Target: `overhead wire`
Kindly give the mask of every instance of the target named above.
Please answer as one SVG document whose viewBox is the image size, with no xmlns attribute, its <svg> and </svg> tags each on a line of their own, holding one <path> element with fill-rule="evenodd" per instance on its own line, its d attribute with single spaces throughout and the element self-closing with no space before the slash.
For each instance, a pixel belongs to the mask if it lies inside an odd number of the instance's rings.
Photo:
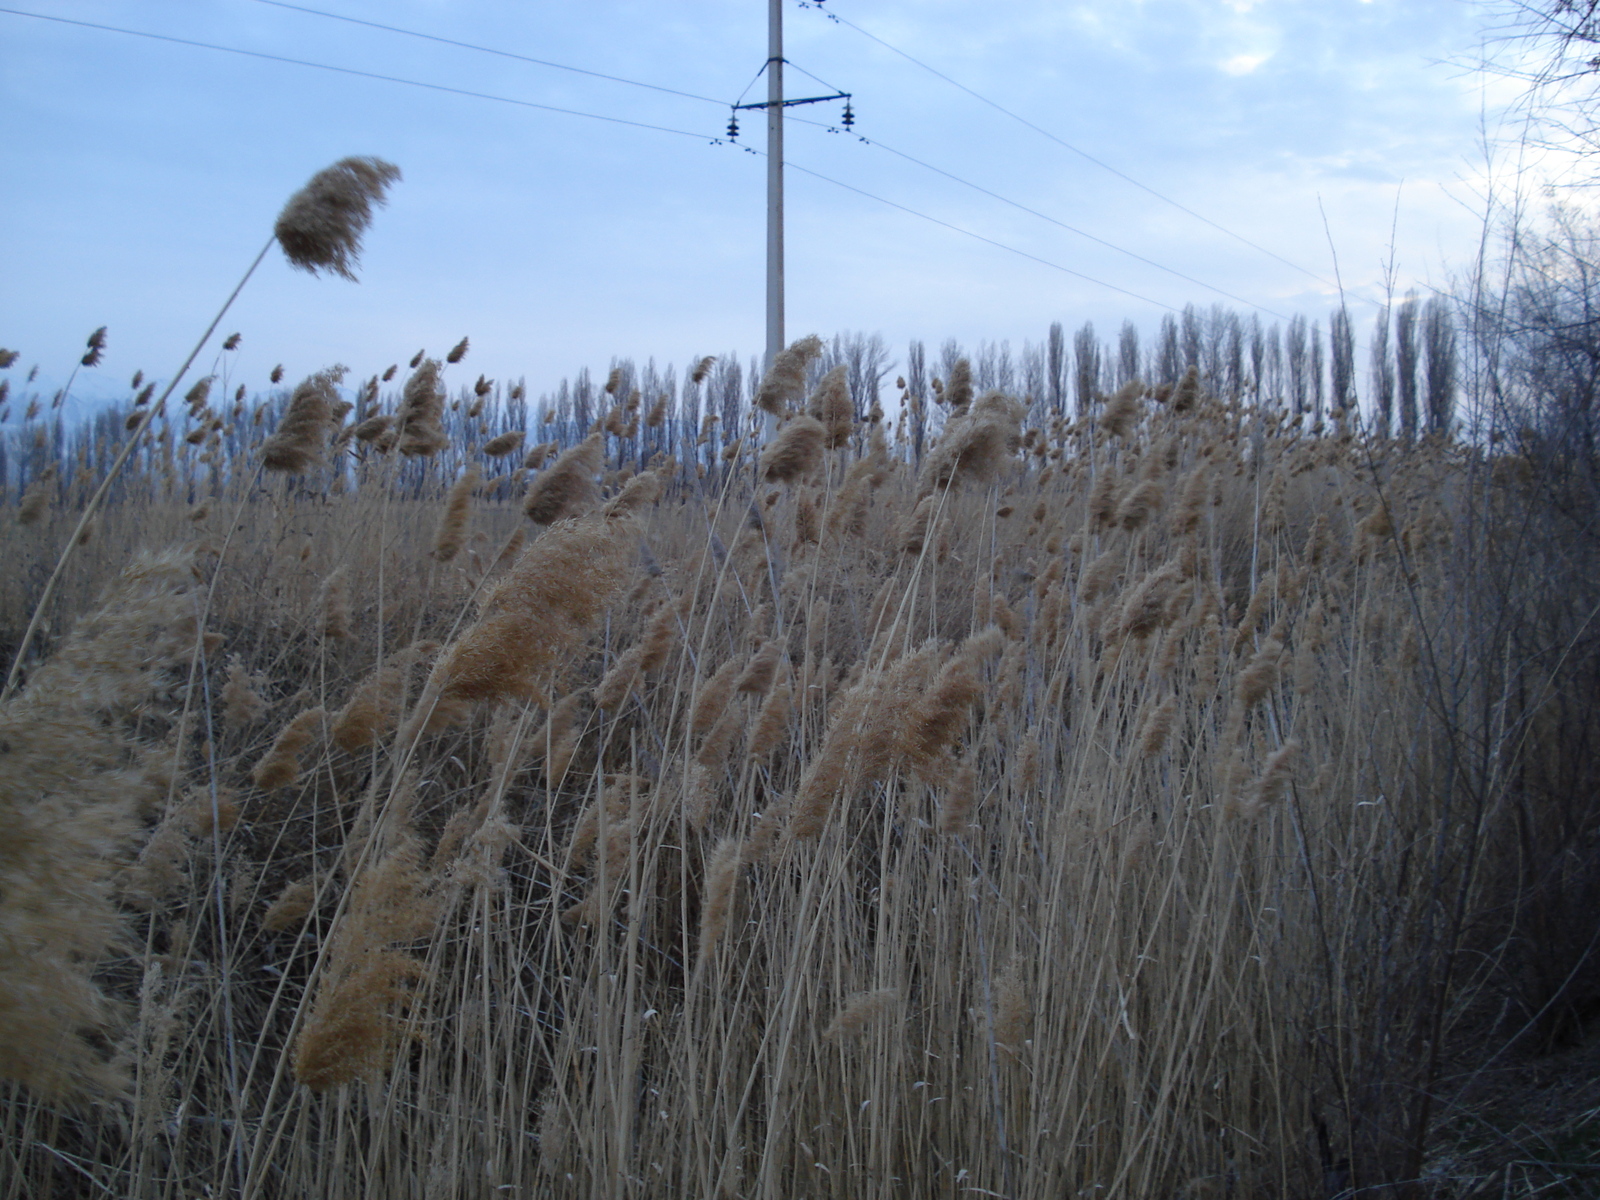
<svg viewBox="0 0 1600 1200">
<path fill-rule="evenodd" d="M 1285 315 L 1214 286 L 1072 225 L 890 146 L 879 140 L 867 137 L 852 130 L 849 135 L 856 140 L 917 165 L 998 201 L 1191 284 L 1283 320 L 1289 319 Z M 802 118 L 789 118 L 799 123 L 836 131 L 836 127 Z"/>
<path fill-rule="evenodd" d="M 425 89 L 465 97 L 701 139 L 715 145 L 729 144 L 725 140 L 701 133 L 652 124 L 374 72 L 191 39 L 9 8 L 0 6 L 1 13 L 257 59 Z M 1101 287 L 1168 311 L 1178 311 L 1172 306 L 1050 260 L 847 183 L 786 159 L 785 165 L 797 171 L 951 231 Z M 1045 220 L 1182 279 L 1252 307 L 1261 307 L 1113 244 L 876 141 L 861 136 L 862 141 L 946 177 L 1018 209 Z M 277 0 L 257 0 L 262 3 L 350 20 Z M 471 49 L 488 49 L 425 35 L 417 35 Z M 790 117 L 805 124 L 827 128 L 821 123 Z M 752 154 L 765 155 L 749 147 L 739 147 Z M 657 90 L 671 91 L 646 84 L 640 85 Z M 617 82 L 636 82 L 607 76 Z M 701 99 L 682 92 L 674 94 Z M 540 60 L 523 59 L 545 65 Z"/>
<path fill-rule="evenodd" d="M 1284 315 L 1136 253 L 882 143 L 855 133 L 862 141 L 1008 205 L 1191 284 L 1280 319 L 1287 319 Z M 707 97 L 489 47 L 368 20 L 355 18 L 283 0 L 254 0 L 262 4 L 452 46 L 487 53 L 527 63 L 564 70 L 678 96 L 720 104 L 724 102 Z M 786 67 L 840 94 L 845 90 L 785 58 Z M 875 40 L 882 41 L 830 11 L 822 10 L 829 19 L 848 26 Z M 769 64 L 764 63 L 735 102 L 737 107 L 756 81 L 766 72 Z M 916 60 L 910 59 L 964 90 L 972 91 Z M 807 124 L 821 124 L 792 116 L 787 119 Z"/>
<path fill-rule="evenodd" d="M 475 44 L 413 30 L 277 0 L 256 0 L 257 3 L 380 30 L 387 32 L 497 56 L 526 63 L 579 74 L 613 82 L 722 106 L 725 101 L 679 90 L 560 63 L 536 58 L 497 48 Z"/>
<path fill-rule="evenodd" d="M 1178 312 L 1173 306 L 1107 282 L 938 218 L 833 178 L 794 162 L 786 158 L 783 163 L 786 169 L 795 170 L 931 223 L 1069 275 L 1170 312 Z M 745 147 L 748 152 L 756 154 L 761 153 Z"/>
<path fill-rule="evenodd" d="M 455 95 L 655 131 L 713 141 L 706 134 L 507 97 L 498 95 L 280 55 L 50 15 L 0 7 L 2 13 L 226 53 L 257 59 L 306 67 L 352 76 L 400 84 Z"/>
<path fill-rule="evenodd" d="M 1067 141 L 1059 136 L 985 96 L 829 9 L 824 8 L 818 0 L 805 7 L 814 7 L 828 20 L 847 27 L 1042 136 L 1193 218 L 1247 246 L 1326 285 L 1331 281 L 1201 214 Z"/>
</svg>

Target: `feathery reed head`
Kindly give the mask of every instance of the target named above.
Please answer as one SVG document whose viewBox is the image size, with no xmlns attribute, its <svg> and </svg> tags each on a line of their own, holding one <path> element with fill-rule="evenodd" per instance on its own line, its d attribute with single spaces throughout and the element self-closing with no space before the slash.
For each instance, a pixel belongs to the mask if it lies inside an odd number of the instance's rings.
<svg viewBox="0 0 1600 1200">
<path fill-rule="evenodd" d="M 492 458 L 504 457 L 515 452 L 521 448 L 525 439 L 525 432 L 520 430 L 513 430 L 496 436 L 485 443 L 482 449 L 486 456 Z"/>
<path fill-rule="evenodd" d="M 93 332 L 86 342 L 87 350 L 80 360 L 82 367 L 97 367 L 102 359 L 106 341 L 107 327 L 103 326 Z"/>
<path fill-rule="evenodd" d="M 1121 387 L 1107 401 L 1100 419 L 1100 425 L 1109 435 L 1122 437 L 1127 435 L 1137 422 L 1141 414 L 1140 398 L 1145 387 L 1139 380 L 1132 380 Z"/>
<path fill-rule="evenodd" d="M 479 621 L 446 650 L 431 676 L 420 707 L 437 702 L 447 721 L 459 705 L 534 695 L 538 675 L 579 643 L 614 595 L 626 583 L 637 552 L 639 527 L 633 518 L 595 515 L 556 525 L 535 541 L 486 599 Z"/>
<path fill-rule="evenodd" d="M 840 364 L 823 376 L 809 402 L 808 413 L 822 423 L 827 432 L 827 448 L 834 449 L 846 445 L 854 429 L 855 410 L 848 383 L 848 365 Z"/>
<path fill-rule="evenodd" d="M 432 550 L 433 557 L 440 562 L 449 562 L 456 556 L 464 542 L 466 526 L 470 515 L 471 497 L 482 480 L 478 467 L 472 463 L 452 486 L 447 496 L 445 507 L 436 533 Z"/>
<path fill-rule="evenodd" d="M 406 456 L 432 456 L 449 444 L 442 425 L 446 395 L 440 379 L 441 364 L 435 359 L 425 359 L 406 382 L 396 419 L 398 427 L 396 433 L 398 448 Z"/>
<path fill-rule="evenodd" d="M 336 385 L 344 375 L 344 367 L 336 367 L 311 376 L 295 388 L 283 420 L 275 433 L 263 443 L 262 462 L 265 469 L 295 474 L 302 473 L 323 462 L 327 437 L 335 421 L 336 406 L 340 403 Z"/>
<path fill-rule="evenodd" d="M 760 383 L 754 403 L 757 408 L 773 416 L 782 417 L 786 415 L 789 402 L 802 394 L 805 384 L 805 373 L 810 363 L 823 352 L 822 339 L 814 334 L 799 339 L 778 354 Z"/>
<path fill-rule="evenodd" d="M 810 475 L 820 465 L 828 434 L 822 423 L 810 416 L 799 416 L 787 422 L 774 440 L 763 449 L 759 462 L 759 474 L 762 479 L 773 482 L 792 482 Z"/>
<path fill-rule="evenodd" d="M 387 188 L 401 177 L 399 167 L 374 157 L 349 157 L 318 173 L 288 201 L 275 223 L 275 235 L 291 265 L 316 275 L 319 269 L 326 269 L 354 282 L 356 278 L 352 268 L 358 263 L 362 237 L 371 220 L 373 206 L 384 204 Z"/>
<path fill-rule="evenodd" d="M 537 525 L 548 525 L 567 517 L 575 516 L 594 504 L 600 495 L 594 477 L 601 465 L 603 454 L 603 434 L 594 433 L 577 445 L 562 453 L 552 465 L 540 473 L 529 488 L 524 501 L 524 514 Z"/>
<path fill-rule="evenodd" d="M 952 416 L 961 416 L 967 411 L 974 394 L 971 366 L 967 358 L 959 358 L 952 368 L 949 379 L 940 393 L 941 400 L 950 408 Z"/>
<path fill-rule="evenodd" d="M 1024 412 L 1021 403 L 993 389 L 957 416 L 951 418 L 938 442 L 925 459 L 919 482 L 920 488 L 925 493 L 949 486 L 961 479 L 987 480 L 992 479 L 1019 442 L 1019 429 Z"/>
</svg>

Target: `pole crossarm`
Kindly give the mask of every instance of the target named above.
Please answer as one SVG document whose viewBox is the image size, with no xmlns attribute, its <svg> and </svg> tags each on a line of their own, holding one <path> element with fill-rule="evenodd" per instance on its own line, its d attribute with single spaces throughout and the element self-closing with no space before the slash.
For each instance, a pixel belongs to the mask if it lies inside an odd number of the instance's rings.
<svg viewBox="0 0 1600 1200">
<path fill-rule="evenodd" d="M 843 99 L 848 100 L 852 98 L 852 93 L 839 92 L 830 95 L 804 98 L 785 98 L 780 101 L 765 101 L 731 105 L 734 111 L 742 110 L 769 109 L 775 107 L 787 108 L 793 106 Z"/>
</svg>

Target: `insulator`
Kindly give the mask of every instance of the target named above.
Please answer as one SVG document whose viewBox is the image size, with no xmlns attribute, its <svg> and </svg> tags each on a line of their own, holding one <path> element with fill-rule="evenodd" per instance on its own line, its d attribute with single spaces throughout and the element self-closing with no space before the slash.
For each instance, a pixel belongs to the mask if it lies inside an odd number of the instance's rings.
<svg viewBox="0 0 1600 1200">
<path fill-rule="evenodd" d="M 842 119 L 842 124 L 844 128 L 849 129 L 853 126 L 855 117 L 850 103 L 847 99 Z"/>
<path fill-rule="evenodd" d="M 736 115 L 731 115 L 727 130 L 727 135 L 730 140 L 736 139 L 739 133 L 739 129 L 737 121 Z"/>
</svg>

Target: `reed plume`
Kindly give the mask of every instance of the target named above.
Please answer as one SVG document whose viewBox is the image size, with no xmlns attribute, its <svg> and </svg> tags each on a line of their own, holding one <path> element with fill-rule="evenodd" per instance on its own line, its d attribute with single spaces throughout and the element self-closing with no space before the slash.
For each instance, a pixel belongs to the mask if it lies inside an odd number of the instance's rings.
<svg viewBox="0 0 1600 1200">
<path fill-rule="evenodd" d="M 440 562 L 450 562 L 464 545 L 466 527 L 470 517 L 472 495 L 483 479 L 478 469 L 474 463 L 468 467 L 451 487 L 447 495 L 445 506 L 433 541 L 432 556 Z"/>
<path fill-rule="evenodd" d="M 743 863 L 743 848 L 738 838 L 721 839 L 712 855 L 706 868 L 705 895 L 702 904 L 699 943 L 699 959 L 702 966 L 709 960 L 727 925 L 739 872 Z"/>
<path fill-rule="evenodd" d="M 105 1053 L 106 1039 L 119 1013 L 93 977 L 98 964 L 122 943 L 122 919 L 112 898 L 115 873 L 132 849 L 140 821 L 172 784 L 158 757 L 160 750 L 134 739 L 135 722 L 176 718 L 175 671 L 185 664 L 198 634 L 193 553 L 175 551 L 139 557 L 106 592 L 97 611 L 80 621 L 58 650 L 0 708 L 0 745 L 6 761 L 0 780 L 0 1078 L 16 1081 L 47 1101 L 74 1102 L 121 1092 L 126 1082 L 123 1066 Z"/>
<path fill-rule="evenodd" d="M 296 1081 L 316 1092 L 382 1074 L 401 1042 L 404 1014 L 412 998 L 411 984 L 425 976 L 423 964 L 406 951 L 405 945 L 432 934 L 441 912 L 439 898 L 422 866 L 421 847 L 410 821 L 410 779 L 403 779 L 380 826 L 372 834 L 377 850 L 353 880 L 347 911 L 332 935 L 325 968 L 310 1015 L 294 1047 L 293 1068 Z"/>
<path fill-rule="evenodd" d="M 295 388 L 284 417 L 277 431 L 262 444 L 262 465 L 267 470 L 299 474 L 323 463 L 328 435 L 335 422 L 336 406 L 341 403 L 336 387 L 346 371 L 342 366 L 312 375 Z"/>
<path fill-rule="evenodd" d="M 961 357 L 955 362 L 941 394 L 941 400 L 950 409 L 952 417 L 960 417 L 965 415 L 974 395 L 974 389 L 970 360 Z"/>
<path fill-rule="evenodd" d="M 224 723 L 229 730 L 241 730 L 261 719 L 269 706 L 256 690 L 256 681 L 248 673 L 238 655 L 232 655 L 228 664 L 226 682 L 221 693 L 224 710 Z"/>
<path fill-rule="evenodd" d="M 48 512 L 55 494 L 55 485 L 57 473 L 55 465 L 51 462 L 33 480 L 25 492 L 18 506 L 16 520 L 19 525 L 30 526 L 38 523 Z"/>
<path fill-rule="evenodd" d="M 960 479 L 991 480 L 1019 443 L 1019 427 L 1024 414 L 1021 403 L 993 389 L 948 422 L 941 437 L 925 460 L 919 479 L 919 488 L 924 494 L 948 487 Z"/>
<path fill-rule="evenodd" d="M 888 1011 L 899 998 L 899 989 L 890 987 L 852 995 L 841 1007 L 834 1020 L 824 1032 L 824 1038 L 842 1040 L 856 1036 L 875 1020 Z"/>
<path fill-rule="evenodd" d="M 401 402 L 395 418 L 394 441 L 402 455 L 428 457 L 437 453 L 449 443 L 442 426 L 446 396 L 440 377 L 441 366 L 437 359 L 424 359 L 408 379 L 403 390 Z"/>
<path fill-rule="evenodd" d="M 855 426 L 855 406 L 849 389 L 847 364 L 840 364 L 827 372 L 819 383 L 809 402 L 807 413 L 822 424 L 826 432 L 826 447 L 836 449 L 848 443 Z"/>
<path fill-rule="evenodd" d="M 456 705 L 536 696 L 538 677 L 579 644 L 615 594 L 626 585 L 637 553 L 640 531 L 634 517 L 596 514 L 554 526 L 528 548 L 486 599 L 477 622 L 446 649 L 431 676 L 418 709 L 424 723 L 453 719 Z M 439 704 L 437 717 L 430 711 Z"/>
<path fill-rule="evenodd" d="M 398 167 L 375 157 L 348 157 L 314 175 L 310 181 L 287 202 L 274 227 L 275 236 L 290 264 L 314 275 L 323 268 L 354 282 L 363 236 L 371 221 L 373 206 L 385 203 L 387 188 L 402 177 Z"/>
<path fill-rule="evenodd" d="M 483 445 L 482 451 L 488 458 L 501 458 L 516 452 L 522 447 L 525 439 L 525 432 L 520 430 L 513 430 L 499 435 L 491 439 Z"/>
<path fill-rule="evenodd" d="M 773 362 L 762 379 L 753 402 L 756 408 L 775 417 L 782 418 L 788 415 L 790 403 L 803 394 L 806 372 L 811 362 L 823 352 L 822 338 L 812 334 L 797 340 L 776 355 Z"/>
<path fill-rule="evenodd" d="M 811 475 L 820 464 L 828 433 L 819 421 L 809 416 L 799 416 L 786 422 L 775 439 L 764 448 L 759 459 L 758 471 L 762 479 L 772 482 L 793 482 Z"/>
<path fill-rule="evenodd" d="M 600 495 L 594 477 L 601 465 L 603 454 L 603 435 L 595 433 L 559 456 L 553 465 L 541 472 L 529 487 L 524 502 L 524 514 L 537 525 L 551 525 L 562 519 L 575 516 L 593 505 Z"/>
<path fill-rule="evenodd" d="M 1111 437 L 1126 437 L 1139 420 L 1142 410 L 1140 399 L 1145 387 L 1139 380 L 1132 380 L 1122 386 L 1107 401 L 1100 418 L 1100 426 Z"/>
</svg>

